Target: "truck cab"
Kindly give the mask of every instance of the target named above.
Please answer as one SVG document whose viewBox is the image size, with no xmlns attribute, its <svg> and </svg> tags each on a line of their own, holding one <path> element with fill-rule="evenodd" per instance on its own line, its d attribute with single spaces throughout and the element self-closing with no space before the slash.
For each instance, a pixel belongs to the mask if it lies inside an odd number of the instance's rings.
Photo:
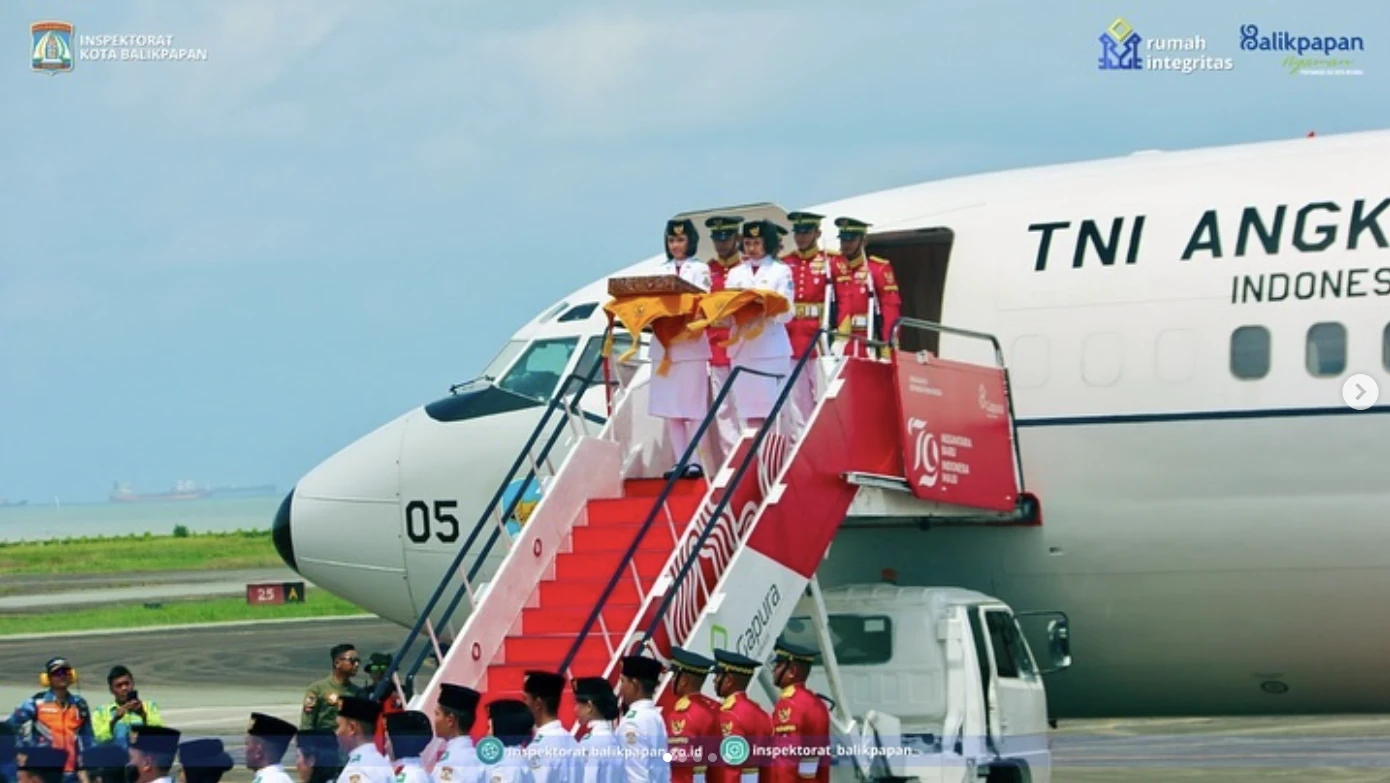
<svg viewBox="0 0 1390 783">
<path fill-rule="evenodd" d="M 1051 659 L 1047 668 L 1038 666 L 1019 623 L 1019 615 L 1000 600 L 975 591 L 949 587 L 905 587 L 877 584 L 844 586 L 804 597 L 784 631 L 788 641 L 822 651 L 807 685 L 832 703 L 832 722 L 838 733 L 832 779 L 848 781 L 899 779 L 926 781 L 1050 781 L 1051 763 L 1048 711 L 1042 676 L 1070 665 L 1066 615 L 1054 611 L 1024 614 L 1054 617 L 1047 630 Z"/>
</svg>

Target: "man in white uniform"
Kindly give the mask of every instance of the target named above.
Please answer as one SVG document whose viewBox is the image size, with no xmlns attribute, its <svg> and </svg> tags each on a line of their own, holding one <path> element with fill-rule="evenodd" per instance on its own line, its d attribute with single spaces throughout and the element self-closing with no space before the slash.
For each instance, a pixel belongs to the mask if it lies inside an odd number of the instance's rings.
<svg viewBox="0 0 1390 783">
<path fill-rule="evenodd" d="M 346 756 L 346 762 L 338 779 L 338 783 L 393 783 L 394 775 L 392 765 L 377 749 L 374 741 L 376 724 L 381 712 L 381 706 L 375 701 L 354 696 L 344 696 L 339 699 L 336 731 L 341 749 Z"/>
<path fill-rule="evenodd" d="M 434 738 L 430 718 L 422 712 L 406 710 L 385 715 L 385 724 L 388 746 L 395 762 L 394 771 L 396 783 L 430 783 L 431 779 L 421 763 L 420 755 Z"/>
<path fill-rule="evenodd" d="M 524 699 L 537 725 L 534 740 L 528 748 L 532 758 L 532 769 L 537 783 L 581 783 L 584 773 L 584 763 L 576 740 L 558 718 L 559 706 L 566 683 L 564 676 L 544 671 L 527 671 L 523 685 Z"/>
<path fill-rule="evenodd" d="M 627 783 L 671 783 L 670 764 L 661 757 L 669 748 L 665 724 L 659 708 L 655 706 L 653 697 L 663 670 L 660 661 L 640 656 L 623 657 L 619 688 L 619 696 L 627 707 L 618 731 L 618 739 L 624 749 L 625 776 Z"/>
<path fill-rule="evenodd" d="M 734 343 L 728 349 L 733 368 L 744 367 L 764 374 L 740 373 L 732 390 L 737 414 L 744 429 L 760 428 L 769 415 L 779 393 L 791 370 L 792 347 L 786 325 L 794 314 L 789 310 L 781 315 L 761 318 L 733 330 Z M 742 233 L 744 262 L 732 270 L 725 284 L 727 289 L 754 289 L 774 292 L 785 298 L 790 306 L 795 300 L 795 286 L 791 272 L 787 265 L 775 259 L 783 230 L 771 221 L 745 222 Z"/>
<path fill-rule="evenodd" d="M 500 699 L 488 703 L 491 736 L 502 743 L 504 753 L 499 761 L 484 765 L 484 779 L 493 783 L 535 783 L 535 779 L 523 746 L 533 736 L 534 720 L 529 709 L 523 702 L 512 699 Z"/>
<path fill-rule="evenodd" d="M 282 761 L 297 731 L 294 725 L 278 718 L 253 711 L 247 732 L 245 754 L 247 768 L 256 773 L 254 783 L 294 783 L 283 767 Z"/>
<path fill-rule="evenodd" d="M 446 743 L 443 753 L 432 771 L 433 783 L 481 783 L 483 779 L 483 764 L 479 761 L 470 734 L 475 723 L 477 707 L 482 695 L 472 689 L 450 683 L 442 683 L 436 705 L 434 727 L 436 736 Z"/>
<path fill-rule="evenodd" d="M 679 461 L 693 440 L 700 423 L 708 414 L 710 402 L 709 366 L 711 351 L 708 336 L 702 333 L 695 338 L 675 343 L 667 350 L 653 334 L 649 349 L 652 373 L 649 391 L 649 415 L 665 418 L 668 437 L 673 447 L 675 464 Z M 667 222 L 665 237 L 667 260 L 658 274 L 677 276 L 705 291 L 711 290 L 711 279 L 708 265 L 694 257 L 699 242 L 693 220 L 673 220 Z M 685 479 L 704 476 L 703 461 L 697 448 L 684 474 Z M 671 362 L 664 375 L 659 372 L 664 358 Z M 671 478 L 669 470 L 663 478 Z"/>
<path fill-rule="evenodd" d="M 621 713 L 611 685 L 605 678 L 600 677 L 578 678 L 574 685 L 576 719 L 589 730 L 579 745 L 584 757 L 583 783 L 623 783 L 625 775 L 622 747 L 615 734 L 613 723 Z"/>
</svg>

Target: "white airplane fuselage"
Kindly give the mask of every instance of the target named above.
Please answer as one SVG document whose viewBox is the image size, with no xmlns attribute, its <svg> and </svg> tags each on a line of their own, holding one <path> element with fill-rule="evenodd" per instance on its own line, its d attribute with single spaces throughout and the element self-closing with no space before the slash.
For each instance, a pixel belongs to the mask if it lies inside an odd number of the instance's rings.
<svg viewBox="0 0 1390 783">
<path fill-rule="evenodd" d="M 878 580 L 883 568 L 895 569 L 900 584 L 953 585 L 993 594 L 1019 610 L 1061 609 L 1071 617 L 1075 665 L 1048 682 L 1051 711 L 1058 717 L 1369 712 L 1390 707 L 1390 671 L 1379 661 L 1390 637 L 1385 600 L 1390 590 L 1390 401 L 1356 412 L 1343 403 L 1343 380 L 1359 372 L 1390 388 L 1390 131 L 1113 159 L 961 178 L 882 192 L 809 208 L 830 217 L 849 215 L 868 221 L 904 284 L 904 314 L 998 336 L 1009 365 L 1025 486 L 1041 500 L 1040 527 L 879 527 L 841 531 L 818 575 L 823 586 Z M 538 419 L 540 403 L 496 396 L 452 404 L 455 422 L 415 409 L 333 456 L 302 479 L 276 521 L 276 542 L 289 564 L 319 586 L 402 624 L 413 623 Z M 603 279 L 575 293 L 517 333 L 516 342 L 575 336 L 581 349 L 607 325 L 602 311 L 562 321 L 573 307 L 606 300 Z M 912 231 L 949 250 L 943 286 L 913 272 Z M 989 362 L 978 344 L 945 335 L 938 346 L 942 357 Z M 602 393 L 586 396 L 586 408 L 602 416 Z M 651 272 L 657 257 L 622 272 Z"/>
</svg>

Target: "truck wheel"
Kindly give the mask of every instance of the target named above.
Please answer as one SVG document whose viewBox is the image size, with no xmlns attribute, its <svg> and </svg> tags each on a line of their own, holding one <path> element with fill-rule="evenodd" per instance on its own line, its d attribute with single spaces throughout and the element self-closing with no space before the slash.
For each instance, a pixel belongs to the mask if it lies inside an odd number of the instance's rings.
<svg viewBox="0 0 1390 783">
<path fill-rule="evenodd" d="M 1025 783 L 1028 779 L 1021 767 L 1012 765 L 990 766 L 987 778 L 987 783 Z"/>
</svg>

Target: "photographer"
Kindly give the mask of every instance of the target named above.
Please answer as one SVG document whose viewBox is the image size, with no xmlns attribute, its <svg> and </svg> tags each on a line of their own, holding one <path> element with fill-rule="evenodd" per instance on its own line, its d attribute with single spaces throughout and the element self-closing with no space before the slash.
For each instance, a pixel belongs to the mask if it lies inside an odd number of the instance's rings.
<svg viewBox="0 0 1390 783">
<path fill-rule="evenodd" d="M 132 675 L 128 668 L 118 664 L 108 672 L 108 686 L 115 699 L 114 703 L 103 705 L 94 712 L 92 720 L 96 741 L 103 743 L 112 741 L 127 748 L 131 729 L 143 726 L 164 726 L 157 707 L 153 702 L 142 700 L 135 689 Z"/>
</svg>

